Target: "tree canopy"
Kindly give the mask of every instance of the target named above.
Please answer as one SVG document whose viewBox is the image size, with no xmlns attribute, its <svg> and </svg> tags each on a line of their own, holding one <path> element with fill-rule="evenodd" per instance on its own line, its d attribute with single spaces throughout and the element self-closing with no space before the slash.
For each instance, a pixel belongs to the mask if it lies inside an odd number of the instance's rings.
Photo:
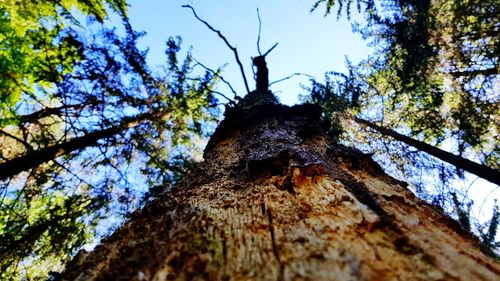
<svg viewBox="0 0 500 281">
<path fill-rule="evenodd" d="M 75 28 L 79 23 L 79 17 L 86 16 L 102 23 L 108 14 L 105 5 L 109 6 L 115 12 L 125 17 L 126 9 L 126 4 L 124 0 L 98 1 L 64 0 L 55 2 L 51 1 L 3 1 L 0 10 L 0 31 L 1 37 L 0 50 L 0 69 L 1 73 L 0 84 L 0 103 L 3 116 L 15 116 L 17 103 L 23 94 L 34 95 L 36 90 L 45 91 L 50 89 L 53 83 L 60 82 L 65 74 L 71 73 L 74 69 L 74 64 L 83 57 L 81 41 L 75 38 L 77 32 Z"/>
</svg>

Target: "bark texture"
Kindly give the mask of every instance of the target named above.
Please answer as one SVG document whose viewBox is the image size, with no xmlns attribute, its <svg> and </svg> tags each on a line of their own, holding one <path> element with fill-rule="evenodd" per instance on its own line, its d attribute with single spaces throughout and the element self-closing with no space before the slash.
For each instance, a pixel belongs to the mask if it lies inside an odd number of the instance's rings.
<svg viewBox="0 0 500 281">
<path fill-rule="evenodd" d="M 247 111 L 233 109 L 226 112 L 226 119 L 219 127 L 209 143 L 205 153 L 205 161 L 174 189 L 135 213 L 131 220 L 90 253 L 80 251 L 62 275 L 62 280 L 500 280 L 500 265 L 481 253 L 476 239 L 460 230 L 458 224 L 434 208 L 415 197 L 405 184 L 387 176 L 377 164 L 359 151 L 331 143 L 321 126 L 319 109 L 313 106 L 300 106 L 262 105 Z"/>
</svg>

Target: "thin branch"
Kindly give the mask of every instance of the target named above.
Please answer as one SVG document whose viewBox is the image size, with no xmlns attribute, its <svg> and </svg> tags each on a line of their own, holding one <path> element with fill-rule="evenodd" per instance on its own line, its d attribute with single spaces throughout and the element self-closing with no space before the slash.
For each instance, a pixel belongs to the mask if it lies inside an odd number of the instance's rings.
<svg viewBox="0 0 500 281">
<path fill-rule="evenodd" d="M 114 165 L 106 154 L 107 153 L 107 149 L 109 145 L 106 145 L 106 149 L 105 150 L 102 146 L 98 146 L 98 148 L 105 160 L 108 164 L 110 166 L 115 170 L 124 181 L 125 182 L 125 186 L 130 186 L 130 184 L 128 180 L 125 176 L 116 165 Z"/>
<path fill-rule="evenodd" d="M 231 84 L 215 71 L 208 67 L 203 64 L 197 60 L 193 58 L 192 58 L 195 62 L 198 65 L 205 69 L 205 70 L 210 72 L 228 86 L 234 95 L 234 96 L 238 96 L 238 95 L 234 89 Z"/>
<path fill-rule="evenodd" d="M 279 44 L 277 43 L 271 47 L 263 56 L 264 57 L 265 57 Z"/>
<path fill-rule="evenodd" d="M 248 94 L 250 91 L 247 80 L 245 75 L 243 66 L 239 58 L 238 53 L 236 48 L 231 45 L 223 34 L 218 30 L 214 28 L 208 23 L 199 17 L 193 7 L 189 5 L 182 5 L 183 8 L 187 8 L 191 9 L 196 19 L 197 19 L 210 29 L 212 31 L 216 33 L 234 53 L 236 61 L 239 66 L 245 86 Z"/>
<path fill-rule="evenodd" d="M 54 159 L 53 160 L 52 160 L 54 163 L 55 164 L 61 168 L 65 170 L 72 175 L 78 180 L 83 183 L 86 184 L 93 189 L 96 190 L 96 187 L 83 179 L 74 172 L 72 171 L 61 163 L 60 163 Z"/>
<path fill-rule="evenodd" d="M 483 212 L 482 210 L 484 206 L 485 205 L 488 198 L 490 198 L 491 194 L 497 191 L 498 191 L 499 187 L 497 187 L 499 186 L 495 187 L 485 196 L 483 201 L 479 209 L 478 213 L 479 215 Z"/>
<path fill-rule="evenodd" d="M 230 104 L 235 102 L 231 99 L 227 97 L 227 96 L 220 92 L 219 91 L 209 90 L 212 93 L 219 95 L 227 100 L 228 100 L 228 101 Z"/>
<path fill-rule="evenodd" d="M 44 108 L 38 111 L 25 115 L 21 115 L 16 117 L 21 123 L 25 123 L 29 122 L 33 123 L 39 119 L 53 115 L 58 115 L 59 117 L 63 117 L 58 114 L 62 114 L 64 110 L 69 109 L 78 109 L 83 107 L 87 105 L 85 104 L 67 104 L 69 105 L 65 105 L 58 107 L 50 107 Z M 14 119 L 16 118 L 11 118 Z"/>
<path fill-rule="evenodd" d="M 303 73 L 294 73 L 289 76 L 282 78 L 278 80 L 274 81 L 268 85 L 270 86 L 277 83 L 290 79 L 295 76 L 304 76 L 308 77 L 312 79 L 314 79 L 315 78 L 311 75 Z"/>
<path fill-rule="evenodd" d="M 259 25 L 258 34 L 257 45 L 257 49 L 260 56 L 262 56 L 262 54 L 260 48 L 261 29 L 261 20 L 259 10 L 257 7 L 257 14 Z"/>
</svg>

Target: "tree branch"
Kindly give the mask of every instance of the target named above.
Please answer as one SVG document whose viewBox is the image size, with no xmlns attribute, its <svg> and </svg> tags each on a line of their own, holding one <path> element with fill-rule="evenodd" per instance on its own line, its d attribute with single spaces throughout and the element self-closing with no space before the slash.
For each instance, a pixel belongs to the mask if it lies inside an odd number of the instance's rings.
<svg viewBox="0 0 500 281">
<path fill-rule="evenodd" d="M 459 71 L 460 70 L 455 71 L 451 71 L 447 73 L 451 75 L 456 78 L 463 77 L 463 76 L 467 77 L 481 75 L 485 76 L 498 75 L 498 69 L 494 67 L 490 68 L 484 69 L 475 69 Z"/>
<path fill-rule="evenodd" d="M 235 102 L 231 99 L 227 97 L 227 96 L 220 92 L 219 91 L 209 90 L 212 93 L 219 95 L 227 100 L 229 100 L 227 101 L 231 104 Z"/>
<path fill-rule="evenodd" d="M 205 69 L 205 70 L 210 72 L 228 86 L 234 95 L 234 96 L 238 96 L 238 95 L 234 89 L 231 84 L 215 71 L 193 58 L 193 59 L 197 65 L 198 65 Z"/>
<path fill-rule="evenodd" d="M 483 164 L 480 164 L 459 156 L 453 154 L 421 141 L 416 140 L 407 136 L 400 134 L 395 131 L 375 124 L 367 120 L 356 117 L 352 117 L 357 123 L 371 128 L 383 135 L 389 136 L 397 140 L 407 144 L 419 150 L 427 153 L 458 168 L 478 176 L 500 186 L 500 171 L 491 168 Z"/>
<path fill-rule="evenodd" d="M 257 7 L 257 14 L 259 26 L 258 32 L 257 47 L 258 52 L 261 57 L 262 55 L 260 48 L 261 29 L 261 20 L 259 10 Z"/>
<path fill-rule="evenodd" d="M 7 161 L 0 164 L 0 181 L 5 180 L 21 172 L 38 166 L 43 163 L 64 155 L 76 150 L 95 146 L 99 140 L 111 137 L 121 132 L 134 127 L 139 124 L 149 119 L 157 117 L 157 113 L 148 112 L 132 117 L 126 117 L 116 126 L 101 130 L 88 133 L 85 135 L 80 137 L 76 137 L 64 143 L 61 143 L 46 147 L 33 151 L 23 156 L 20 156 Z"/>
<path fill-rule="evenodd" d="M 268 85 L 270 86 L 277 83 L 290 79 L 295 76 L 305 76 L 311 78 L 311 79 L 315 78 L 311 75 L 303 73 L 294 73 L 288 76 L 272 82 Z"/>
<path fill-rule="evenodd" d="M 263 56 L 264 57 L 266 57 L 278 44 L 279 43 L 274 43 L 276 44 L 272 46 Z"/>
<path fill-rule="evenodd" d="M 71 109 L 79 109 L 83 108 L 86 104 L 67 104 L 69 105 L 65 105 L 58 107 L 48 107 L 27 115 L 22 115 L 18 117 L 20 122 L 23 123 L 29 122 L 33 122 L 39 119 L 53 115 L 57 115 L 61 117 L 60 114 L 64 111 L 62 110 Z"/>
<path fill-rule="evenodd" d="M 245 86 L 248 94 L 250 91 L 247 80 L 245 75 L 243 66 L 239 58 L 239 56 L 236 48 L 231 45 L 223 34 L 218 30 L 214 28 L 208 23 L 199 17 L 193 7 L 189 5 L 182 5 L 183 8 L 187 8 L 191 9 L 196 19 L 197 19 L 210 29 L 212 31 L 216 33 L 234 53 L 236 61 L 239 66 Z"/>
</svg>

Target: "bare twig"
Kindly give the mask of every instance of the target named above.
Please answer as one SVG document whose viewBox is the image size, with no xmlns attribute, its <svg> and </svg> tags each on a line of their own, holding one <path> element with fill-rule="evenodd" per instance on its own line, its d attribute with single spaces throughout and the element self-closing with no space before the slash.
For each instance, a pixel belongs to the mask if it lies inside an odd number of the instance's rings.
<svg viewBox="0 0 500 281">
<path fill-rule="evenodd" d="M 208 89 L 208 90 L 210 93 L 214 93 L 221 96 L 225 99 L 229 101 L 229 103 L 235 102 L 234 101 L 222 93 L 218 91 Z M 201 82 L 202 80 L 198 78 L 187 78 L 188 80 L 197 82 Z M 234 96 L 237 97 L 239 96 Z"/>
<path fill-rule="evenodd" d="M 112 169 L 114 169 L 124 181 L 125 182 L 125 186 L 130 185 L 130 184 L 127 178 L 117 166 L 113 164 L 109 158 L 106 154 L 109 146 L 107 144 L 106 148 L 101 147 L 103 146 L 98 146 L 99 151 L 100 151 L 102 156 L 104 157 L 104 161 L 106 161 L 108 165 L 112 167 Z M 108 140 L 107 142 L 109 142 Z"/>
<path fill-rule="evenodd" d="M 227 97 L 227 96 L 220 92 L 219 91 L 209 90 L 212 93 L 219 95 L 227 100 L 228 100 L 229 103 L 232 104 L 235 102 L 231 99 Z"/>
<path fill-rule="evenodd" d="M 264 57 L 265 57 L 279 44 L 277 43 L 271 47 L 263 56 Z"/>
<path fill-rule="evenodd" d="M 69 173 L 75 178 L 81 182 L 82 182 L 95 190 L 96 188 L 96 187 L 83 179 L 74 172 L 72 171 L 64 165 L 65 164 L 60 163 L 54 159 L 55 160 L 52 160 L 56 165 L 65 170 Z"/>
<path fill-rule="evenodd" d="M 223 34 L 218 30 L 214 28 L 208 23 L 199 17 L 193 7 L 189 5 L 182 5 L 183 8 L 187 8 L 191 9 L 196 19 L 197 19 L 210 29 L 212 31 L 216 33 L 234 53 L 236 61 L 239 66 L 245 86 L 247 93 L 250 92 L 250 91 L 247 80 L 245 75 L 243 66 L 239 58 L 238 53 L 236 48 L 231 45 Z"/>
<path fill-rule="evenodd" d="M 258 7 L 257 9 L 257 14 L 259 26 L 258 32 L 257 47 L 257 49 L 260 57 L 261 56 L 265 57 L 279 44 L 277 43 L 270 48 L 263 56 L 260 49 L 261 27 L 262 25 L 262 23 Z"/>
<path fill-rule="evenodd" d="M 212 69 L 206 66 L 197 60 L 193 58 L 191 58 L 195 61 L 196 65 L 194 66 L 198 65 L 205 69 L 205 70 L 210 72 L 215 76 L 220 79 L 221 79 L 221 81 L 227 85 L 234 95 L 234 96 L 238 96 L 238 95 L 234 89 L 231 84 L 215 71 Z"/>
<path fill-rule="evenodd" d="M 313 79 L 314 77 L 311 75 L 303 73 L 294 73 L 289 76 L 282 78 L 271 83 L 268 85 L 270 86 L 277 83 L 287 80 L 295 76 L 305 76 Z"/>
<path fill-rule="evenodd" d="M 260 48 L 261 29 L 261 20 L 259 10 L 257 7 L 257 14 L 259 25 L 258 34 L 257 45 L 257 49 L 260 56 L 262 56 L 262 54 Z"/>
</svg>

